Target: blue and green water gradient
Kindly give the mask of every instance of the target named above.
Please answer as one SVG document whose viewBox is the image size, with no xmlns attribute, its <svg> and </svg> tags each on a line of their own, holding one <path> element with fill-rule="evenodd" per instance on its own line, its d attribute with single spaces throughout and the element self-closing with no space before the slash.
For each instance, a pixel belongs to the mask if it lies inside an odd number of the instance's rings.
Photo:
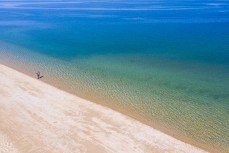
<svg viewBox="0 0 229 153">
<path fill-rule="evenodd" d="M 45 76 L 44 81 L 79 96 L 110 107 L 142 121 L 181 140 L 195 145 L 209 151 L 216 152 L 229 152 L 229 144 L 229 2 L 221 0 L 215 1 L 211 0 L 192 1 L 188 0 L 180 1 L 131 1 L 127 0 L 113 1 L 100 1 L 0 1 L 0 62 L 35 77 L 35 71 L 40 70 Z"/>
</svg>

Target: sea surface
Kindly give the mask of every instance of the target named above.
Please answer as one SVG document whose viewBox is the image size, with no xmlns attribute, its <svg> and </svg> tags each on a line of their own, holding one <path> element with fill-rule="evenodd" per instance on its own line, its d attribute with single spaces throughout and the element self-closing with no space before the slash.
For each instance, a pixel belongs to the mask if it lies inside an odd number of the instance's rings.
<svg viewBox="0 0 229 153">
<path fill-rule="evenodd" d="M 124 113 L 183 141 L 212 152 L 229 152 L 229 0 L 223 0 L 154 0 L 89 0 L 63 1 L 59 0 L 53 1 L 30 1 L 26 0 L 4 1 L 0 0 L 0 63 L 8 66 L 34 77 L 36 72 L 40 71 L 45 77 L 41 80 L 74 94 Z"/>
</svg>

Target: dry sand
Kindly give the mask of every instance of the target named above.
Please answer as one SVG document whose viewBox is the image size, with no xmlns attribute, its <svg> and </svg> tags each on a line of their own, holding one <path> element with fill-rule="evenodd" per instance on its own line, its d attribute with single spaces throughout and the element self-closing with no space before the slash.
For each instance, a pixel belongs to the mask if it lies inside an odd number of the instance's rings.
<svg viewBox="0 0 229 153">
<path fill-rule="evenodd" d="M 7 67 L 0 65 L 0 153 L 78 153 L 82 152 L 99 153 L 107 152 L 110 153 L 119 153 L 176 152 L 188 152 L 192 153 L 197 152 L 205 152 L 205 151 L 180 141 L 124 115 L 107 108 L 75 96 L 55 88 L 40 81 L 25 75 Z"/>
</svg>

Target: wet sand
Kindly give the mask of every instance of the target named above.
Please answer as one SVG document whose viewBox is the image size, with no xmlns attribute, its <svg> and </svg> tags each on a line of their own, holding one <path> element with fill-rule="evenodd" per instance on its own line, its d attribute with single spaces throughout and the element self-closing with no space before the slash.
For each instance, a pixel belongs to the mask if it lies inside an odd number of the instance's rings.
<svg viewBox="0 0 229 153">
<path fill-rule="evenodd" d="M 127 153 L 128 152 L 134 153 L 153 152 L 205 152 L 205 151 L 176 139 L 137 121 L 120 113 L 70 94 L 44 83 L 40 80 L 35 79 L 0 64 L 0 153 L 6 153 L 10 152 L 15 153 L 56 153 L 63 152 L 68 153 L 91 152 Z"/>
</svg>

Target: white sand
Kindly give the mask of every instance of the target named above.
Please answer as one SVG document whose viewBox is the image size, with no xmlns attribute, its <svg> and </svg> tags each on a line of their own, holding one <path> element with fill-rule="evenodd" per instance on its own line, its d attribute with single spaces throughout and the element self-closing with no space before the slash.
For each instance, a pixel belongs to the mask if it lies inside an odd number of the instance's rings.
<svg viewBox="0 0 229 153">
<path fill-rule="evenodd" d="M 110 109 L 80 98 L 55 88 L 40 81 L 30 77 L 4 66 L 0 64 L 0 153 L 78 153 L 82 152 L 99 153 L 107 152 L 110 153 L 135 153 L 158 152 L 188 152 L 192 153 L 197 152 L 206 152 L 202 150 L 178 140 L 154 129 L 135 120 Z"/>
</svg>

